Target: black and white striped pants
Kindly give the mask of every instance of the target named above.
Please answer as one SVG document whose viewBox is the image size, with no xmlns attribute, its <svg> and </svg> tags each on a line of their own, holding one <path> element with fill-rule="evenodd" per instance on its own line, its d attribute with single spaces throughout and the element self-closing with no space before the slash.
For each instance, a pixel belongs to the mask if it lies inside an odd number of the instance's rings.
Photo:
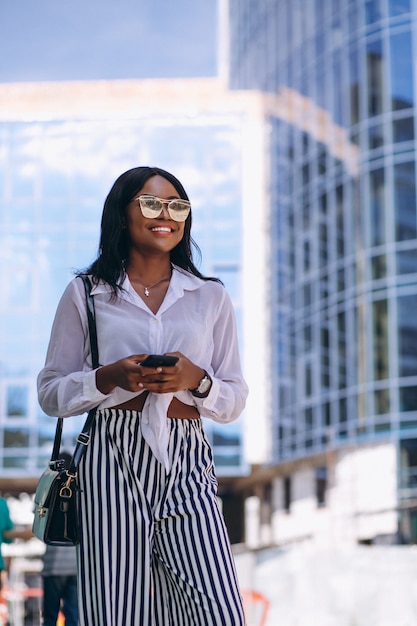
<svg viewBox="0 0 417 626">
<path fill-rule="evenodd" d="M 98 412 L 90 443 L 79 468 L 81 493 L 82 539 L 79 549 L 79 586 L 80 626 L 243 626 L 245 622 L 231 550 L 224 523 L 217 501 L 217 482 L 214 472 L 211 447 L 204 434 L 201 420 L 170 419 L 169 457 L 173 466 L 168 474 L 155 457 L 142 436 L 140 412 L 106 409 Z"/>
</svg>

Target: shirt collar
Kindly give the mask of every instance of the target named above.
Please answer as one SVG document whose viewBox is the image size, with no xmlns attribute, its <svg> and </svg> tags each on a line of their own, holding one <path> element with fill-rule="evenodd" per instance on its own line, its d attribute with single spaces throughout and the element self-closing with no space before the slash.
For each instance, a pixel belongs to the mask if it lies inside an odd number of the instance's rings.
<svg viewBox="0 0 417 626">
<path fill-rule="evenodd" d="M 170 283 L 169 291 L 172 291 L 174 296 L 177 298 L 181 297 L 185 291 L 192 291 L 201 287 L 206 282 L 185 270 L 173 264 L 173 271 Z M 93 284 L 91 292 L 92 295 L 102 294 L 106 293 L 111 294 L 112 290 L 111 286 L 103 280 L 99 280 L 98 284 Z M 129 293 L 133 289 L 126 273 L 121 285 L 122 289 L 118 295 L 123 298 L 131 300 Z"/>
</svg>

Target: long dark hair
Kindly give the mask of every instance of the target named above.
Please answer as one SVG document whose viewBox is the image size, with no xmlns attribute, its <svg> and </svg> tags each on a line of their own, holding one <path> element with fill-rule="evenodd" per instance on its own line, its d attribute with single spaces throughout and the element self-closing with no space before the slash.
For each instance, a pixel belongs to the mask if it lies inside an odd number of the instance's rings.
<svg viewBox="0 0 417 626">
<path fill-rule="evenodd" d="M 125 226 L 125 215 L 127 206 L 143 187 L 148 179 L 157 175 L 163 177 L 172 184 L 181 198 L 189 200 L 186 191 L 181 183 L 174 175 L 160 168 L 143 166 L 130 169 L 118 177 L 114 183 L 105 201 L 101 221 L 101 231 L 98 256 L 91 266 L 81 273 L 91 274 L 95 282 L 101 279 L 109 284 L 112 288 L 114 293 L 119 289 L 125 274 L 125 266 L 129 251 L 129 241 L 128 232 Z M 183 238 L 170 253 L 171 262 L 183 269 L 204 280 L 211 280 L 222 282 L 216 278 L 203 276 L 195 266 L 193 260 L 193 247 L 201 259 L 200 249 L 191 236 L 192 215 L 191 211 L 185 222 Z"/>
</svg>

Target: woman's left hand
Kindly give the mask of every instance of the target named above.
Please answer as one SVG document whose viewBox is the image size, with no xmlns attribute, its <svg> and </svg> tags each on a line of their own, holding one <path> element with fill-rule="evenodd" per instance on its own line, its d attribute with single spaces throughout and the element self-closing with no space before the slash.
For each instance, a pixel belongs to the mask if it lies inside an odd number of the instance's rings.
<svg viewBox="0 0 417 626">
<path fill-rule="evenodd" d="M 192 362 L 180 352 L 169 353 L 167 354 L 178 357 L 176 364 L 171 366 L 145 367 L 140 365 L 141 370 L 142 380 L 138 386 L 153 393 L 174 393 L 181 390 L 194 389 L 198 386 L 199 382 L 204 375 L 204 370 Z"/>
</svg>

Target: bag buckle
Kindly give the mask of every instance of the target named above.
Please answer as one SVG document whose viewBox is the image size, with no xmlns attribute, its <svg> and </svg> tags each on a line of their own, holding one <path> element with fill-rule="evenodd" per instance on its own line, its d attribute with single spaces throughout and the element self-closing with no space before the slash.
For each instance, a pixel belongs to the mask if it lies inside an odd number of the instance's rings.
<svg viewBox="0 0 417 626">
<path fill-rule="evenodd" d="M 86 446 L 89 444 L 90 440 L 90 435 L 81 432 L 77 437 L 77 442 L 81 444 L 82 445 Z"/>
<path fill-rule="evenodd" d="M 64 469 L 65 465 L 65 461 L 62 459 L 58 459 L 54 460 L 51 460 L 49 463 L 49 468 L 53 471 L 60 471 Z"/>
</svg>

